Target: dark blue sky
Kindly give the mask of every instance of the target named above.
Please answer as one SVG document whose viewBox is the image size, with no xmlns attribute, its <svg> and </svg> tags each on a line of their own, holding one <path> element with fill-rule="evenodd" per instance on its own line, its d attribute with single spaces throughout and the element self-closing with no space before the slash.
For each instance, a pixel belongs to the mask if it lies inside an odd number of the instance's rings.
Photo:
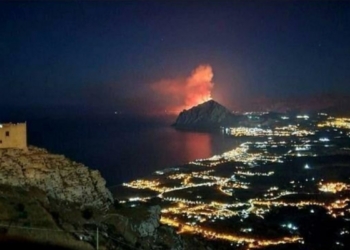
<svg viewBox="0 0 350 250">
<path fill-rule="evenodd" d="M 154 1 L 74 2 L 64 1 L 55 3 L 39 1 L 35 2 L 0 2 L 0 74 L 1 94 L 0 105 L 48 105 L 93 107 L 97 109 L 113 108 L 125 111 L 148 110 L 161 107 L 156 94 L 149 88 L 150 84 L 165 78 L 187 77 L 199 64 L 209 64 L 213 67 L 215 85 L 212 97 L 231 107 L 265 96 L 271 98 L 301 95 L 305 96 L 328 93 L 350 93 L 350 2 L 322 1 L 277 1 L 273 2 L 231 1 Z"/>
</svg>

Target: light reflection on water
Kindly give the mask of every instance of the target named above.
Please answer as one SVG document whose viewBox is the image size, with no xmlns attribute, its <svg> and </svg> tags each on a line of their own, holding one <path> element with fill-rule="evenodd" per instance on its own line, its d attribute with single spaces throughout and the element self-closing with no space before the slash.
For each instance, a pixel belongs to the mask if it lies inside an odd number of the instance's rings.
<svg viewBox="0 0 350 250">
<path fill-rule="evenodd" d="M 185 147 L 185 151 L 187 158 L 186 160 L 189 161 L 194 159 L 207 157 L 213 154 L 212 153 L 211 137 L 209 134 L 199 133 L 185 133 L 184 140 Z"/>
</svg>

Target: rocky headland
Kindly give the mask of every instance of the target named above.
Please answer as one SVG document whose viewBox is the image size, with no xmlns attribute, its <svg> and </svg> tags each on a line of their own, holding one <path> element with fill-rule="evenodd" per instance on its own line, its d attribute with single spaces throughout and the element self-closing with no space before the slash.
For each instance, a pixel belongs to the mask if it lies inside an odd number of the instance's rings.
<svg viewBox="0 0 350 250">
<path fill-rule="evenodd" d="M 222 105 L 213 100 L 211 100 L 206 102 L 191 108 L 192 109 L 185 110 L 180 113 L 173 125 L 176 129 L 186 130 L 203 131 L 216 131 L 220 129 L 220 127 L 228 124 L 232 124 L 236 122 L 236 118 L 234 114 Z"/>
<path fill-rule="evenodd" d="M 112 195 L 106 187 L 106 182 L 102 177 L 99 171 L 90 169 L 82 164 L 72 161 L 62 155 L 51 154 L 44 149 L 30 146 L 28 150 L 14 149 L 0 149 L 0 184 L 9 185 L 26 189 L 33 187 L 37 188 L 46 193 L 49 199 L 54 199 L 66 202 L 79 204 L 83 207 L 93 206 L 94 207 L 102 207 L 109 206 L 113 201 Z"/>
</svg>

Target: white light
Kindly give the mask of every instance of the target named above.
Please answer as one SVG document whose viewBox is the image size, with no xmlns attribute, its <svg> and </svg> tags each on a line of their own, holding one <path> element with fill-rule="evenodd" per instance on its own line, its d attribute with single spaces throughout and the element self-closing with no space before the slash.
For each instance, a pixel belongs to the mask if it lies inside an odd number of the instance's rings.
<svg viewBox="0 0 350 250">
<path fill-rule="evenodd" d="M 299 115 L 297 116 L 296 117 L 296 118 L 308 120 L 306 119 L 309 119 L 309 116 L 307 115 Z"/>
<path fill-rule="evenodd" d="M 331 141 L 327 138 L 319 138 L 319 141 L 324 142 L 326 142 Z"/>
<path fill-rule="evenodd" d="M 309 165 L 307 164 L 305 164 L 304 169 L 310 169 Z"/>
</svg>

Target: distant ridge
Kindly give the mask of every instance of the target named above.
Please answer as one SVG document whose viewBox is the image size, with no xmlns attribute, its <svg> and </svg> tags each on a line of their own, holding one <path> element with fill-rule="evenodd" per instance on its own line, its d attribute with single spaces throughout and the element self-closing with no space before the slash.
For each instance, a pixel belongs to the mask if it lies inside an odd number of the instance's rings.
<svg viewBox="0 0 350 250">
<path fill-rule="evenodd" d="M 205 131 L 212 131 L 219 130 L 221 125 L 227 124 L 228 123 L 232 123 L 234 119 L 235 121 L 235 117 L 226 107 L 213 100 L 208 101 L 193 107 L 187 110 L 182 111 L 177 118 L 173 126 L 178 129 L 186 130 Z"/>
</svg>

